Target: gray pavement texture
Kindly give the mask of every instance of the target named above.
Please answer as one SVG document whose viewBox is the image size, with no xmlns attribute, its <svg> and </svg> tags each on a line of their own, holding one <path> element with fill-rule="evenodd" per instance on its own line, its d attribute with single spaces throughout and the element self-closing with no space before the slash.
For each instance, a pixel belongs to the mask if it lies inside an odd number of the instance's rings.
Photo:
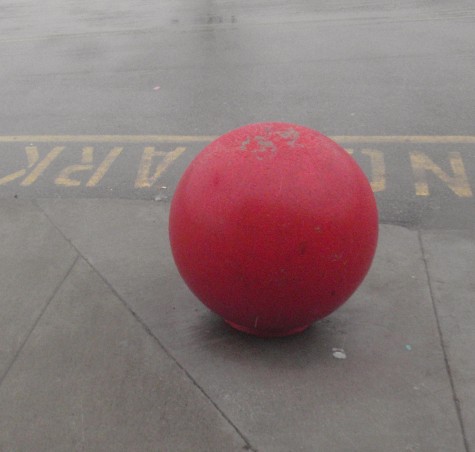
<svg viewBox="0 0 475 452">
<path fill-rule="evenodd" d="M 263 452 L 475 452 L 475 197 L 474 123 L 475 111 L 475 4 L 473 0 L 225 0 L 42 0 L 0 0 L 0 452 L 98 451 L 221 452 L 248 450 Z M 184 169 L 205 144 L 203 140 L 184 143 L 188 150 L 148 189 L 137 189 L 135 182 L 145 145 L 169 153 L 182 142 L 63 142 L 54 136 L 155 135 L 216 136 L 247 123 L 280 120 L 308 126 L 330 136 L 397 136 L 398 142 L 347 143 L 367 174 L 373 175 L 382 225 L 378 250 L 373 266 L 360 288 L 342 308 L 295 337 L 267 340 L 240 334 L 204 308 L 186 287 L 173 264 L 168 241 L 169 200 Z M 113 145 L 125 148 L 97 186 L 86 186 L 93 170 L 82 147 L 94 148 L 94 166 L 105 159 Z M 58 183 L 59 175 L 69 168 L 75 187 Z M 46 160 L 55 146 L 65 149 L 57 160 Z M 427 142 L 405 142 L 407 136 L 426 136 Z M 414 155 L 427 162 L 414 172 Z M 427 193 L 415 187 L 427 181 Z"/>
<path fill-rule="evenodd" d="M 475 449 L 475 369 L 473 283 L 475 236 L 467 231 L 415 231 L 398 226 L 382 225 L 378 251 L 371 271 L 359 290 L 343 307 L 302 334 L 293 337 L 269 340 L 252 337 L 235 331 L 203 307 L 187 289 L 173 265 L 167 234 L 169 204 L 145 201 L 40 199 L 35 201 L 0 200 L 0 286 L 7 289 L 0 298 L 2 313 L 0 403 L 0 451 L 100 450 L 219 451 L 237 450 L 282 451 L 459 451 Z M 347 359 L 336 359 L 333 349 L 343 349 Z"/>
</svg>

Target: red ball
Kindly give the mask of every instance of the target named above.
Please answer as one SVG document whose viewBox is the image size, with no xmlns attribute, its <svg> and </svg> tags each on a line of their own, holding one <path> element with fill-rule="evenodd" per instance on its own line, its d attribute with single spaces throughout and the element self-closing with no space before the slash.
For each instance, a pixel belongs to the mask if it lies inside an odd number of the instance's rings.
<svg viewBox="0 0 475 452">
<path fill-rule="evenodd" d="M 209 308 L 239 330 L 262 336 L 284 336 L 302 331 L 318 319 L 325 317 L 345 302 L 359 286 L 369 269 L 376 249 L 378 232 L 378 216 L 375 198 L 366 177 L 352 157 L 340 146 L 320 133 L 305 127 L 284 123 L 259 123 L 245 126 L 224 134 L 210 144 L 192 161 L 179 182 L 171 204 L 169 231 L 172 251 L 178 270 L 193 293 Z"/>
</svg>

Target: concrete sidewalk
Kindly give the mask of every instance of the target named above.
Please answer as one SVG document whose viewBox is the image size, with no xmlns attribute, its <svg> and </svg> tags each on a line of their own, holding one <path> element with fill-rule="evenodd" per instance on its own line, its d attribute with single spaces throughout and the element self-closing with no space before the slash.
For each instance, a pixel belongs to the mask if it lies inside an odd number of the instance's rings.
<svg viewBox="0 0 475 452">
<path fill-rule="evenodd" d="M 232 330 L 200 304 L 181 281 L 170 254 L 167 229 L 168 203 L 114 200 L 0 200 L 0 451 L 229 451 L 250 450 L 274 452 L 313 451 L 475 451 L 475 305 L 474 301 L 475 235 L 474 231 L 414 231 L 382 224 L 378 252 L 372 268 L 361 288 L 341 309 L 298 336 L 269 340 L 251 337 Z"/>
</svg>

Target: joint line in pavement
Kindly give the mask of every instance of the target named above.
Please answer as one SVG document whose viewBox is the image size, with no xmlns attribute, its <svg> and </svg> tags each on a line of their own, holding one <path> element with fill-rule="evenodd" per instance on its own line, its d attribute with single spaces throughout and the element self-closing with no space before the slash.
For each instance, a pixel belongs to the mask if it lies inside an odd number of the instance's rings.
<svg viewBox="0 0 475 452">
<path fill-rule="evenodd" d="M 453 375 L 451 369 L 443 336 L 443 334 L 436 302 L 429 271 L 428 263 L 423 243 L 421 230 L 418 230 L 418 238 L 426 275 L 432 305 L 437 327 L 440 343 L 442 349 L 446 370 L 448 377 L 459 424 L 466 452 L 471 452 L 469 443 L 466 435 L 466 431 L 463 418 L 460 404 L 460 400 L 457 395 Z"/>
<path fill-rule="evenodd" d="M 68 278 L 76 264 L 81 254 L 77 253 L 76 257 L 65 275 L 58 284 L 50 297 L 43 307 L 41 311 L 28 332 L 26 336 L 2 375 L 0 377 L 0 387 L 6 378 L 8 374 L 17 360 L 35 329 L 54 298 L 55 298 L 59 290 L 62 286 L 64 282 Z"/>
</svg>

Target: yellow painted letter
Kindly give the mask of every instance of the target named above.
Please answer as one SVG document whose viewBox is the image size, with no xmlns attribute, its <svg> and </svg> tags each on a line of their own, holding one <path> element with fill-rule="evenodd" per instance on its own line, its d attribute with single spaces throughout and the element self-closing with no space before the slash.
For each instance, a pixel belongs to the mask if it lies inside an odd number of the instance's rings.
<svg viewBox="0 0 475 452">
<path fill-rule="evenodd" d="M 93 158 L 94 148 L 89 146 L 83 148 L 81 163 L 64 168 L 55 180 L 55 185 L 75 186 L 79 186 L 82 181 L 70 178 L 72 174 L 84 171 L 91 171 L 94 169 L 93 162 Z M 92 187 L 97 185 L 104 176 L 112 164 L 122 151 L 123 147 L 114 147 L 108 154 L 104 160 L 97 169 L 86 184 L 87 187 Z"/>
<path fill-rule="evenodd" d="M 428 196 L 430 193 L 427 177 L 427 172 L 430 171 L 446 184 L 458 197 L 473 197 L 472 191 L 467 178 L 463 162 L 459 152 L 452 152 L 448 153 L 453 175 L 450 175 L 445 172 L 428 157 L 425 153 L 419 152 L 412 152 L 410 155 L 415 181 L 416 196 Z"/>
<path fill-rule="evenodd" d="M 45 157 L 45 158 L 36 165 L 28 176 L 22 181 L 20 185 L 25 186 L 29 186 L 33 184 L 50 165 L 61 153 L 64 149 L 63 145 L 52 149 Z M 37 157 L 38 153 L 36 146 L 29 146 L 31 155 Z"/>
<path fill-rule="evenodd" d="M 27 155 L 28 163 L 28 168 L 32 168 L 39 160 L 39 156 L 37 148 L 34 146 L 28 146 L 24 149 Z M 0 179 L 0 185 L 4 185 L 20 177 L 23 177 L 26 173 L 26 169 L 22 169 L 1 178 Z"/>
<path fill-rule="evenodd" d="M 386 190 L 386 171 L 384 158 L 384 154 L 380 151 L 373 149 L 363 149 L 361 154 L 368 156 L 371 162 L 371 172 L 372 176 L 370 182 L 371 187 L 374 192 L 380 192 Z"/>
<path fill-rule="evenodd" d="M 155 151 L 155 147 L 145 147 L 143 155 L 140 164 L 135 184 L 135 188 L 150 188 L 170 165 L 175 160 L 187 149 L 184 147 L 178 147 L 174 150 L 170 152 Z M 156 168 L 153 176 L 150 176 L 153 157 L 163 157 L 163 159 Z"/>
</svg>

